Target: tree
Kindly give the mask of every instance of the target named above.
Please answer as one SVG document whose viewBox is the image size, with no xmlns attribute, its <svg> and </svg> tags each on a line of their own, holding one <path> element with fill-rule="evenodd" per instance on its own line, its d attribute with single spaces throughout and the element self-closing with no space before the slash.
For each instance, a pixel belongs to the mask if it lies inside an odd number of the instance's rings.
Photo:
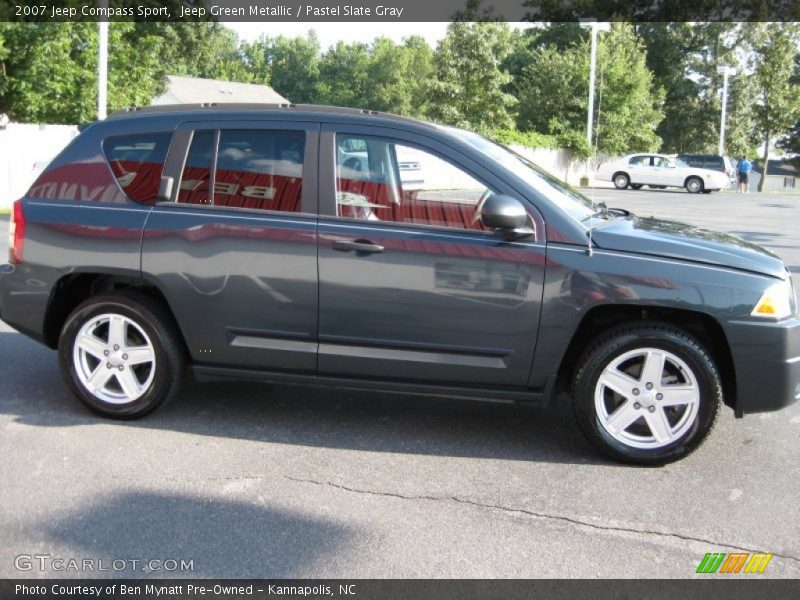
<svg viewBox="0 0 800 600">
<path fill-rule="evenodd" d="M 247 67 L 253 78 L 254 82 L 271 85 L 277 92 L 294 103 L 312 103 L 317 101 L 320 74 L 319 69 L 319 57 L 320 51 L 319 42 L 314 32 L 310 31 L 306 37 L 288 38 L 282 35 L 275 38 L 262 37 L 252 44 L 245 44 L 242 50 L 247 63 Z"/>
<path fill-rule="evenodd" d="M 785 137 L 779 140 L 776 144 L 777 147 L 791 154 L 800 155 L 800 120 L 798 120 Z M 800 85 L 800 53 L 795 57 L 794 73 L 791 80 L 792 85 Z M 794 162 L 800 166 L 800 160 L 795 157 Z"/>
<path fill-rule="evenodd" d="M 797 43 L 800 27 L 797 23 L 763 23 L 757 25 L 753 34 L 753 47 L 752 64 L 754 71 L 754 79 L 759 101 L 755 107 L 755 122 L 764 142 L 763 161 L 763 170 L 766 175 L 771 144 L 777 139 L 787 134 L 800 118 L 800 87 L 793 77 L 798 51 Z M 758 191 L 763 191 L 766 176 L 759 180 Z"/>
<path fill-rule="evenodd" d="M 599 150 L 611 155 L 618 155 L 626 152 L 658 149 L 662 141 L 655 131 L 664 116 L 662 110 L 664 96 L 662 88 L 654 88 L 652 74 L 645 64 L 644 47 L 635 35 L 631 24 L 615 23 L 610 31 L 602 36 L 598 44 L 598 85 L 595 123 Z"/>
<path fill-rule="evenodd" d="M 432 51 L 423 38 L 413 37 L 404 41 L 403 45 L 398 45 L 386 38 L 379 38 L 371 45 L 367 73 L 369 84 L 365 90 L 365 108 L 412 116 L 421 116 L 424 112 L 427 101 L 426 87 L 432 72 Z"/>
<path fill-rule="evenodd" d="M 20 24 L 2 23 L 2 32 L 7 51 L 2 71 L 4 93 L 2 97 L 2 110 L 15 120 L 38 122 L 66 123 L 85 122 L 93 119 L 96 113 L 95 99 L 96 77 L 95 56 L 91 47 L 96 35 L 96 25 L 92 23 L 26 23 Z"/>
<path fill-rule="evenodd" d="M 641 42 L 636 38 L 630 25 L 618 22 L 598 41 L 597 74 L 595 97 L 595 134 L 600 152 L 617 155 L 630 151 L 655 150 L 660 142 L 655 130 L 662 117 L 663 92 L 653 86 L 652 75 L 645 65 Z M 533 52 L 531 63 L 524 70 L 519 84 L 519 104 L 518 127 L 522 130 L 531 130 L 556 136 L 570 143 L 574 153 L 580 155 L 585 153 L 585 132 L 588 100 L 590 51 L 588 41 L 562 48 L 551 43 Z"/>
<path fill-rule="evenodd" d="M 2 67 L 0 74 L 0 100 L 3 110 L 16 120 L 35 122 L 64 123 L 83 123 L 96 118 L 98 36 L 96 23 L 57 22 L 53 23 L 0 23 L 0 36 L 3 40 Z M 251 79 L 239 49 L 235 33 L 215 23 L 172 24 L 164 23 L 110 22 L 109 27 L 109 66 L 108 93 L 109 107 L 112 111 L 131 106 L 148 105 L 153 96 L 163 91 L 167 73 L 244 81 Z"/>
<path fill-rule="evenodd" d="M 318 101 L 323 104 L 352 107 L 363 107 L 366 102 L 366 89 L 370 82 L 368 76 L 369 54 L 367 45 L 360 43 L 346 44 L 340 41 L 336 46 L 329 49 L 322 57 L 319 64 L 320 78 Z"/>
<path fill-rule="evenodd" d="M 503 90 L 512 77 L 500 66 L 511 50 L 509 28 L 505 23 L 479 23 L 471 24 L 458 22 L 450 25 L 446 37 L 440 41 L 434 60 L 434 73 L 430 88 L 429 116 L 444 123 L 462 127 L 467 127 L 483 132 L 488 132 L 494 129 L 509 129 L 513 127 L 513 109 L 516 102 L 515 98 Z"/>
</svg>

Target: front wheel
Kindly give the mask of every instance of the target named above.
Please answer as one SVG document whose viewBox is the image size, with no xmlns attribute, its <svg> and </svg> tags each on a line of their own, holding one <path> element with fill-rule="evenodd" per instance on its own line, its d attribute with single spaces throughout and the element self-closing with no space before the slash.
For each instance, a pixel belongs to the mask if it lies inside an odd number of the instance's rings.
<svg viewBox="0 0 800 600">
<path fill-rule="evenodd" d="M 121 418 L 135 418 L 150 412 L 176 393 L 183 375 L 185 362 L 180 338 L 170 317 L 159 305 L 146 296 L 139 294 L 112 293 L 90 299 L 74 310 L 63 327 L 59 341 L 59 361 L 62 375 L 73 393 L 91 409 L 106 416 Z"/>
<path fill-rule="evenodd" d="M 722 398 L 721 380 L 713 360 L 698 341 L 681 330 L 665 324 L 652 323 L 622 326 L 609 332 L 594 343 L 580 360 L 573 383 L 573 407 L 579 426 L 590 442 L 603 453 L 619 461 L 649 465 L 662 465 L 687 456 L 702 443 L 714 424 Z"/>
</svg>

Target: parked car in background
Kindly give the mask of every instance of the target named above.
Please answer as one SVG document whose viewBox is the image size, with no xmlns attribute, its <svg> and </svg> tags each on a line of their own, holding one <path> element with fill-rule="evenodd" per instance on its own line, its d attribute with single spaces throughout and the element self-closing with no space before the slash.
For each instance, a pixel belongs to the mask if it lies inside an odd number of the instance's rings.
<svg viewBox="0 0 800 600">
<path fill-rule="evenodd" d="M 780 257 L 738 238 L 676 222 L 639 217 L 624 210 L 600 206 L 514 152 L 468 131 L 370 111 L 297 105 L 209 105 L 146 108 L 96 122 L 70 143 L 12 208 L 8 262 L 0 265 L 0 320 L 56 350 L 66 385 L 85 405 L 104 416 L 126 419 L 143 416 L 176 394 L 188 366 L 199 381 L 247 379 L 330 385 L 547 406 L 569 391 L 577 423 L 592 444 L 616 460 L 653 465 L 680 459 L 701 445 L 724 403 L 738 415 L 778 410 L 800 399 L 800 318 L 790 276 Z M 30 364 L 32 386 L 40 366 Z"/>
<path fill-rule="evenodd" d="M 737 182 L 736 165 L 736 161 L 726 156 L 706 154 L 680 154 L 676 157 L 691 167 L 713 170 L 725 173 L 728 177 L 729 181 L 734 184 Z"/>
<path fill-rule="evenodd" d="M 628 155 L 619 159 L 600 164 L 597 168 L 596 178 L 603 181 L 611 181 L 619 189 L 640 189 L 644 184 L 652 188 L 682 187 L 691 193 L 707 193 L 729 187 L 730 182 L 727 175 L 718 171 L 690 166 L 678 159 L 659 154 L 640 153 Z"/>
</svg>

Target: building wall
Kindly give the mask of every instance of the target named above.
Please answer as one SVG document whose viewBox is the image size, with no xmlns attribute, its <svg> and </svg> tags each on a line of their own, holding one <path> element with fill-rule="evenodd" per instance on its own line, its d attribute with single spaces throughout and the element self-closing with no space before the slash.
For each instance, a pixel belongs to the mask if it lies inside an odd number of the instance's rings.
<svg viewBox="0 0 800 600">
<path fill-rule="evenodd" d="M 18 124 L 10 123 L 4 130 L 0 130 L 0 210 L 9 208 L 14 201 L 22 196 L 46 166 L 78 133 L 78 127 L 69 125 L 52 125 Z"/>
<path fill-rule="evenodd" d="M 768 175 L 766 178 L 763 191 L 787 193 L 800 193 L 800 181 L 798 181 L 796 177 L 787 177 L 776 175 Z M 750 188 L 751 192 L 757 190 L 757 181 L 754 186 L 751 178 Z M 792 187 L 792 182 L 794 182 L 794 187 Z"/>
</svg>

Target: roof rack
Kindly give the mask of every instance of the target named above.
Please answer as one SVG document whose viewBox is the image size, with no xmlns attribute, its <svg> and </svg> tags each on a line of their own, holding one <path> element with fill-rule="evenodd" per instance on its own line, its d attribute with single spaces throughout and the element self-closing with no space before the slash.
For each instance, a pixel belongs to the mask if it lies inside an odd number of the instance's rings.
<svg viewBox="0 0 800 600">
<path fill-rule="evenodd" d="M 152 114 L 214 110 L 227 111 L 268 111 L 291 110 L 311 113 L 345 115 L 366 115 L 406 121 L 420 122 L 420 121 L 397 115 L 372 110 L 343 107 L 307 104 L 281 103 L 213 103 L 158 105 L 126 108 L 111 115 L 111 118 L 116 117 L 129 116 L 141 114 Z"/>
</svg>

